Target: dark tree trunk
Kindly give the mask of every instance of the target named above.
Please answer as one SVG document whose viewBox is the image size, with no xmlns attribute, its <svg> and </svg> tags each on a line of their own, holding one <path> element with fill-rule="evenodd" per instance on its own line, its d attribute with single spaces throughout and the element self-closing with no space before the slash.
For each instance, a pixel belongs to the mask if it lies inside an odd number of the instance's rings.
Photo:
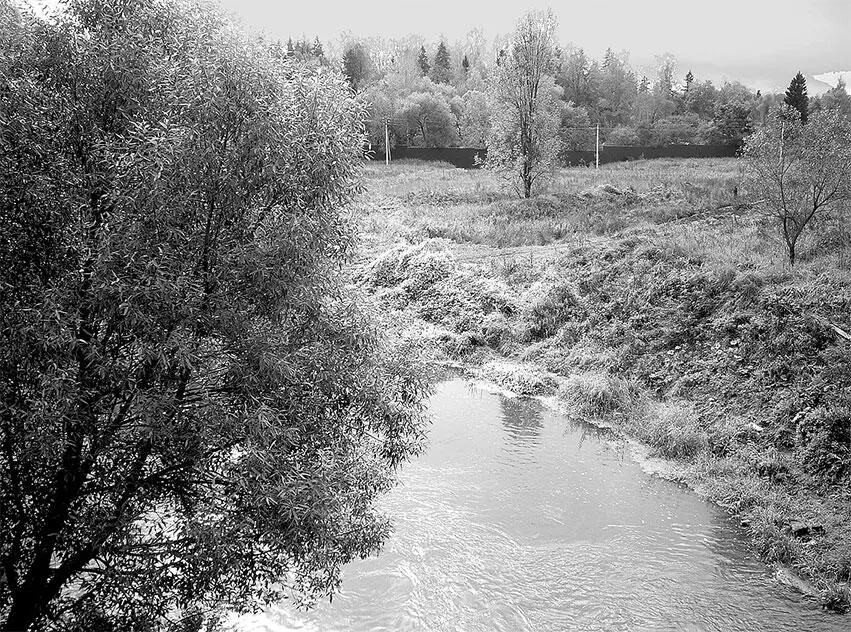
<svg viewBox="0 0 851 632">
<path fill-rule="evenodd" d="M 23 591 L 13 600 L 9 614 L 2 628 L 3 632 L 26 632 L 36 621 L 41 614 L 41 609 L 43 601 L 39 595 L 23 593 Z"/>
</svg>

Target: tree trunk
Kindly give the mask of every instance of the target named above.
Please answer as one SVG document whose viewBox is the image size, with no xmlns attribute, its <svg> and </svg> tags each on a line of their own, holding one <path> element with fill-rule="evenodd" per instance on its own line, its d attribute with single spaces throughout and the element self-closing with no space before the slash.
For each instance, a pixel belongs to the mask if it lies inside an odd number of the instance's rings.
<svg viewBox="0 0 851 632">
<path fill-rule="evenodd" d="M 788 244 L 788 250 L 789 262 L 791 266 L 794 266 L 796 261 L 796 245 L 793 241 Z"/>
<path fill-rule="evenodd" d="M 25 594 L 22 592 L 12 601 L 12 605 L 7 618 L 3 625 L 2 632 L 26 632 L 36 621 L 41 614 L 42 600 L 39 596 L 31 594 Z"/>
</svg>

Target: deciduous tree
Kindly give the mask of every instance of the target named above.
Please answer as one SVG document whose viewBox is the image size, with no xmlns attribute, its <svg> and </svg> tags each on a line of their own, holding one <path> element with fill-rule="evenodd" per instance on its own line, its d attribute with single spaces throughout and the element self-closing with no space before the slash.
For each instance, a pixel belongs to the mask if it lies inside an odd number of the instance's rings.
<svg viewBox="0 0 851 632">
<path fill-rule="evenodd" d="M 343 72 L 355 92 L 362 90 L 369 74 L 370 66 L 370 62 L 368 54 L 364 46 L 359 42 L 354 42 L 347 47 L 342 60 L 342 64 Z"/>
<path fill-rule="evenodd" d="M 785 244 L 789 263 L 795 265 L 800 236 L 814 219 L 839 207 L 851 198 L 851 122 L 835 110 L 825 110 L 813 114 L 807 125 L 803 125 L 795 109 L 789 107 L 789 111 L 770 115 L 764 126 L 747 140 L 744 152 L 747 162 L 747 185 L 766 214 L 775 220 Z"/>
<path fill-rule="evenodd" d="M 821 97 L 822 107 L 826 109 L 835 109 L 840 112 L 843 116 L 851 118 L 851 96 L 848 94 L 844 80 L 840 78 L 836 86 L 825 92 Z"/>
<path fill-rule="evenodd" d="M 419 135 L 421 146 L 444 147 L 451 145 L 456 141 L 455 124 L 455 118 L 446 99 L 440 94 L 436 92 L 414 92 L 403 99 L 399 107 L 397 117 L 408 122 L 409 129 L 412 137 Z"/>
<path fill-rule="evenodd" d="M 728 103 L 720 103 L 716 107 L 713 121 L 714 125 L 711 137 L 712 142 L 732 145 L 740 147 L 753 128 L 750 108 L 741 102 L 732 102 Z"/>
<path fill-rule="evenodd" d="M 371 320 L 342 287 L 339 268 L 352 244 L 351 225 L 342 209 L 358 190 L 364 114 L 339 74 L 272 57 L 266 47 L 243 36 L 209 6 L 161 0 L 75 0 L 50 23 L 20 15 L 0 23 L 0 268 L 0 628 L 7 630 L 184 630 L 220 603 L 239 610 L 286 596 L 307 600 L 336 591 L 342 564 L 377 550 L 389 527 L 372 502 L 392 484 L 394 467 L 418 449 L 423 436 L 419 407 L 423 386 L 404 356 L 384 347 Z"/>
<path fill-rule="evenodd" d="M 486 147 L 491 125 L 490 102 L 487 93 L 475 90 L 470 90 L 464 94 L 463 99 L 464 105 L 461 120 L 462 135 L 465 146 L 482 148 Z"/>
<path fill-rule="evenodd" d="M 519 194 L 530 198 L 534 185 L 554 172 L 560 147 L 558 132 L 560 117 L 559 91 L 553 76 L 556 69 L 556 20 L 551 10 L 543 12 L 529 12 L 519 20 L 511 42 L 511 46 L 502 59 L 493 86 L 492 100 L 495 104 L 488 146 L 488 165 L 505 177 Z"/>
</svg>

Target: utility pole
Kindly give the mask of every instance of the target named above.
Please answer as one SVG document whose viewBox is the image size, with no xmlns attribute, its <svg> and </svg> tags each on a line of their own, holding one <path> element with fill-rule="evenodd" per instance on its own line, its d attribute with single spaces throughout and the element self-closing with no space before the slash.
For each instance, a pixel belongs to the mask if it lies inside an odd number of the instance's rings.
<svg viewBox="0 0 851 632">
<path fill-rule="evenodd" d="M 596 170 L 599 170 L 599 130 L 600 132 L 599 126 L 599 122 L 596 126 Z"/>
<path fill-rule="evenodd" d="M 389 166 L 390 159 L 389 136 L 389 121 L 385 121 L 385 164 Z"/>
</svg>

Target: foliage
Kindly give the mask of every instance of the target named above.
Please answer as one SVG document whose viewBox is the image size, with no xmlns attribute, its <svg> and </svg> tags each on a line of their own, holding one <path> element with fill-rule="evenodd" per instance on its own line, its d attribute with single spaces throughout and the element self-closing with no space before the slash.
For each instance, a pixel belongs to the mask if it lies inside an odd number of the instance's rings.
<svg viewBox="0 0 851 632">
<path fill-rule="evenodd" d="M 596 103 L 596 96 L 599 80 L 599 69 L 596 63 L 589 59 L 582 48 L 572 48 L 567 55 L 562 56 L 562 60 L 557 77 L 557 81 L 564 91 L 564 97 L 567 102 L 572 102 L 578 107 L 592 108 Z"/>
<path fill-rule="evenodd" d="M 472 90 L 466 93 L 463 98 L 463 109 L 460 121 L 462 136 L 465 145 L 471 147 L 485 147 L 490 131 L 490 102 L 486 93 Z"/>
<path fill-rule="evenodd" d="M 396 117 L 400 120 L 406 121 L 413 136 L 419 135 L 423 146 L 444 147 L 453 144 L 456 138 L 456 119 L 451 110 L 448 102 L 437 92 L 414 92 L 404 99 L 400 105 Z"/>
<path fill-rule="evenodd" d="M 637 131 L 634 127 L 619 125 L 610 131 L 605 144 L 629 146 L 636 146 L 642 144 Z"/>
<path fill-rule="evenodd" d="M 583 107 L 575 107 L 573 103 L 562 103 L 559 134 L 563 151 L 572 151 L 593 150 L 595 146 L 595 132 L 587 112 Z"/>
<path fill-rule="evenodd" d="M 654 123 L 653 128 L 654 143 L 663 144 L 686 144 L 699 142 L 699 133 L 700 123 L 699 118 L 696 114 L 690 113 L 691 114 L 673 115 L 662 118 Z"/>
<path fill-rule="evenodd" d="M 791 82 L 785 93 L 784 103 L 798 111 L 802 123 L 806 124 L 808 120 L 809 106 L 809 99 L 807 92 L 806 80 L 802 73 L 798 72 Z"/>
<path fill-rule="evenodd" d="M 617 54 L 610 49 L 606 49 L 600 71 L 599 86 L 599 100 L 597 104 L 598 114 L 597 119 L 601 125 L 607 128 L 614 127 L 628 122 L 637 91 L 637 82 L 635 72 L 630 68 L 627 53 Z"/>
<path fill-rule="evenodd" d="M 821 106 L 826 109 L 837 109 L 841 114 L 847 118 L 851 118 L 851 96 L 849 96 L 844 80 L 840 78 L 836 86 L 825 92 L 821 97 Z"/>
<path fill-rule="evenodd" d="M 515 191 L 527 198 L 531 196 L 533 186 L 543 178 L 551 176 L 557 164 L 557 155 L 560 148 L 558 133 L 560 110 L 554 77 L 556 50 L 556 21 L 552 12 L 528 12 L 518 23 L 512 41 L 510 51 L 502 61 L 493 86 L 494 115 L 488 145 L 488 166 L 507 180 Z"/>
<path fill-rule="evenodd" d="M 370 70 L 370 61 L 368 53 L 363 45 L 359 42 L 355 42 L 349 46 L 343 56 L 342 65 L 343 73 L 355 92 L 360 91 L 364 86 L 368 78 Z"/>
<path fill-rule="evenodd" d="M 572 406 L 578 413 L 595 418 L 600 418 L 614 414 L 629 415 L 634 411 L 639 402 L 639 391 L 638 386 L 635 382 L 611 375 L 606 372 L 589 371 L 571 374 L 562 384 L 559 391 L 559 397 L 566 403 Z"/>
<path fill-rule="evenodd" d="M 533 339 L 551 336 L 563 325 L 570 320 L 580 320 L 584 315 L 584 309 L 577 296 L 575 288 L 567 283 L 551 280 L 541 280 L 532 285 L 522 297 L 522 312 L 527 325 L 528 332 Z"/>
<path fill-rule="evenodd" d="M 748 174 L 747 183 L 754 195 L 760 199 L 766 214 L 773 219 L 780 230 L 787 252 L 790 265 L 796 262 L 796 247 L 801 235 L 814 219 L 834 209 L 851 198 L 851 122 L 835 110 L 827 110 L 814 114 L 806 126 L 793 115 L 798 112 L 790 107 L 786 112 L 772 115 L 763 128 L 754 134 L 747 142 L 744 153 L 747 159 Z"/>
<path fill-rule="evenodd" d="M 751 118 L 750 109 L 740 102 L 719 103 L 716 107 L 714 117 L 714 127 L 709 138 L 714 142 L 733 145 L 740 147 L 753 128 Z"/>
<path fill-rule="evenodd" d="M 421 76 L 425 77 L 429 76 L 431 65 L 429 62 L 427 54 L 424 46 L 421 46 L 418 59 L 418 65 L 420 70 Z"/>
<path fill-rule="evenodd" d="M 286 48 L 286 56 L 292 60 L 296 60 L 314 65 L 327 65 L 328 61 L 324 54 L 324 49 L 318 37 L 311 42 L 304 37 L 294 42 L 291 38 L 288 40 Z"/>
<path fill-rule="evenodd" d="M 450 59 L 448 50 L 445 43 L 442 40 L 439 44 L 435 54 L 434 62 L 431 68 L 430 75 L 431 79 L 436 83 L 450 83 L 451 78 Z"/>
<path fill-rule="evenodd" d="M 209 6 L 152 0 L 76 0 L 49 23 L 24 16 L 0 23 L 0 263 L 5 271 L 0 286 L 0 545 L 4 580 L 0 585 L 0 617 L 5 629 L 179 629 L 220 604 L 239 610 L 286 597 L 307 601 L 336 591 L 342 564 L 375 551 L 389 532 L 387 522 L 372 502 L 393 483 L 393 469 L 422 445 L 420 402 L 425 387 L 410 367 L 409 353 L 386 349 L 370 319 L 341 287 L 338 270 L 351 247 L 351 224 L 341 209 L 357 193 L 364 114 L 340 74 L 274 56 L 260 43 L 249 41 Z"/>
</svg>

